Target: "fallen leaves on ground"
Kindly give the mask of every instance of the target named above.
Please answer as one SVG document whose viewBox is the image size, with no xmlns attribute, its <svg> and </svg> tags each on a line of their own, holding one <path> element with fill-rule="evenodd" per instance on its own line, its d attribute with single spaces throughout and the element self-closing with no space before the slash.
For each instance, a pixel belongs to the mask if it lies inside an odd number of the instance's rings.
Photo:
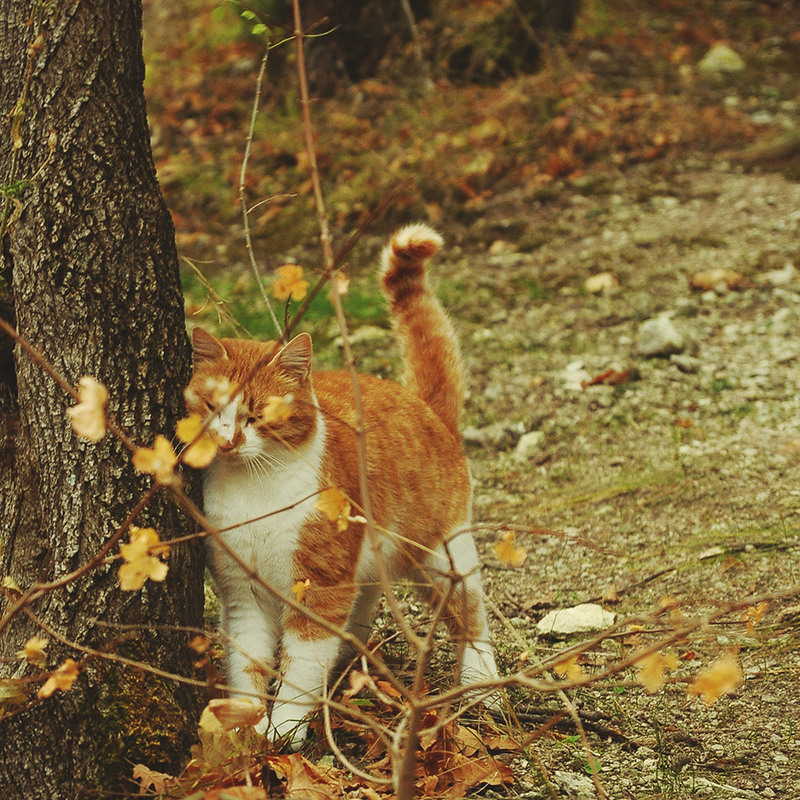
<svg viewBox="0 0 800 800">
<path fill-rule="evenodd" d="M 730 652 L 720 657 L 713 662 L 704 670 L 698 673 L 688 689 L 687 694 L 689 698 L 700 696 L 707 707 L 711 706 L 723 695 L 733 692 L 743 680 L 743 675 L 736 653 Z"/>
<path fill-rule="evenodd" d="M 508 530 L 494 546 L 495 553 L 499 561 L 504 564 L 516 568 L 521 567 L 527 557 L 527 548 L 515 545 L 516 533 Z"/>
<path fill-rule="evenodd" d="M 742 274 L 727 268 L 714 268 L 694 273 L 689 280 L 691 287 L 700 291 L 733 290 L 742 290 L 752 287 L 752 282 Z"/>
<path fill-rule="evenodd" d="M 391 800 L 394 796 L 392 784 L 369 781 L 331 763 L 328 756 L 316 763 L 301 753 L 264 753 L 264 739 L 253 732 L 254 710 L 264 708 L 245 700 L 212 700 L 202 714 L 198 731 L 200 743 L 191 750 L 193 758 L 180 777 L 172 777 L 139 764 L 133 768 L 133 776 L 140 786 L 139 794 L 172 792 L 174 796 L 191 796 L 200 800 L 253 800 L 270 796 L 340 800 L 357 795 L 375 800 Z M 415 785 L 418 795 L 433 798 L 458 798 L 487 787 L 499 787 L 513 783 L 512 769 L 499 757 L 521 752 L 520 745 L 491 723 L 477 723 L 475 727 L 451 721 L 443 725 L 438 711 L 429 711 L 423 718 L 420 731 L 420 745 L 415 772 Z M 391 761 L 384 750 L 373 749 L 363 769 L 380 779 L 391 778 Z M 332 719 L 334 735 L 341 731 L 351 739 L 360 728 L 333 712 Z"/>
<path fill-rule="evenodd" d="M 666 683 L 666 672 L 675 669 L 678 665 L 678 657 L 671 653 L 665 654 L 654 652 L 637 659 L 634 665 L 637 673 L 637 680 L 645 689 L 649 693 L 654 693 L 660 690 Z"/>
</svg>

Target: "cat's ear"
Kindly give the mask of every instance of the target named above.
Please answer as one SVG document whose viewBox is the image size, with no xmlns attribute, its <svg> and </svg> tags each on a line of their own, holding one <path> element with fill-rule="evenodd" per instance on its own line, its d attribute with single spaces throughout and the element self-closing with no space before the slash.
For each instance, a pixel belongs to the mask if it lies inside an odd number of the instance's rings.
<svg viewBox="0 0 800 800">
<path fill-rule="evenodd" d="M 309 378 L 311 370 L 312 344 L 310 335 L 302 332 L 284 346 L 274 358 L 273 363 L 283 372 L 304 382 Z"/>
<path fill-rule="evenodd" d="M 193 356 L 193 362 L 195 366 L 205 361 L 217 360 L 221 359 L 228 360 L 228 355 L 222 343 L 211 334 L 201 327 L 195 327 L 192 332 Z"/>
</svg>

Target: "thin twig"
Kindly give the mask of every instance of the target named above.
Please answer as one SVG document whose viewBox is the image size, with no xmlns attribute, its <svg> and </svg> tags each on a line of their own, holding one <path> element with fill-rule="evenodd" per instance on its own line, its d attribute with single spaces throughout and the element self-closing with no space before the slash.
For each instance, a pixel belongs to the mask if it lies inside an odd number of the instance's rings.
<svg viewBox="0 0 800 800">
<path fill-rule="evenodd" d="M 257 78 L 244 154 L 240 172 L 239 191 L 239 199 L 242 212 L 245 239 L 247 252 L 256 283 L 280 340 L 283 334 L 281 327 L 263 284 L 263 280 L 256 261 L 252 243 L 245 192 L 246 173 L 249 160 L 262 89 L 262 85 L 268 60 L 269 50 L 269 44 L 265 50 L 260 66 Z"/>
</svg>

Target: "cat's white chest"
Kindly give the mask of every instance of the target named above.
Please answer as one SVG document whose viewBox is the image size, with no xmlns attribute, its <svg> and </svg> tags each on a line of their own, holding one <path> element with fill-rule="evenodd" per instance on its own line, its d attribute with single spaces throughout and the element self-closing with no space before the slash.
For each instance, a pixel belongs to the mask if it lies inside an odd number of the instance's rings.
<svg viewBox="0 0 800 800">
<path fill-rule="evenodd" d="M 262 578 L 281 591 L 287 592 L 291 585 L 292 564 L 300 530 L 308 516 L 313 513 L 320 487 L 322 458 L 324 453 L 324 425 L 320 419 L 314 438 L 296 452 L 284 452 L 280 465 L 262 469 L 250 467 L 238 460 L 218 459 L 206 469 L 203 480 L 205 513 L 225 541 L 248 566 L 256 570 Z M 217 551 L 211 569 L 240 569 Z M 212 552 L 218 549 L 211 539 L 209 543 Z"/>
</svg>

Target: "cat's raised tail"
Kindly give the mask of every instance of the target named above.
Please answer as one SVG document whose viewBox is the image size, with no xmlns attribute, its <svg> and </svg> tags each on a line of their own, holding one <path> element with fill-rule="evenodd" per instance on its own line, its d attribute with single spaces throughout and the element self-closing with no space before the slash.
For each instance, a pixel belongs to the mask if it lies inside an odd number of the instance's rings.
<svg viewBox="0 0 800 800">
<path fill-rule="evenodd" d="M 459 437 L 459 422 L 463 400 L 463 371 L 459 348 L 451 322 L 428 285 L 425 272 L 425 263 L 443 244 L 443 238 L 426 224 L 412 224 L 397 231 L 382 252 L 382 274 L 383 286 L 390 302 L 392 316 L 399 341 L 403 350 L 405 384 L 428 404 L 455 436 Z"/>
</svg>

